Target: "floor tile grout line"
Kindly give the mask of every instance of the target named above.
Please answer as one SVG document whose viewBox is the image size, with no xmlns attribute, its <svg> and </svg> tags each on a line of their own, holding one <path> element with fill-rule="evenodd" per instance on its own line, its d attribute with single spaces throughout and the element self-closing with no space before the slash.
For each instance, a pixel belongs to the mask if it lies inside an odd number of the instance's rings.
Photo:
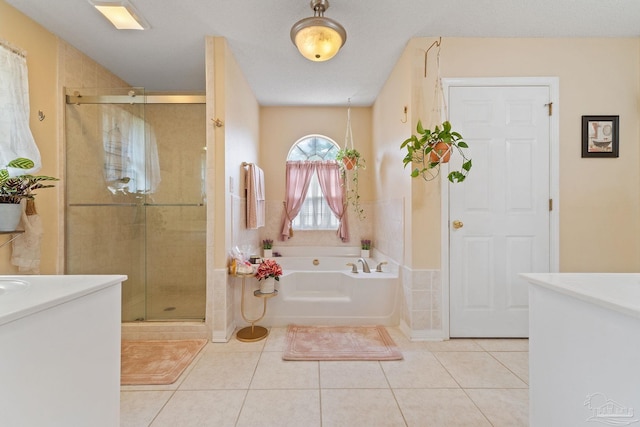
<svg viewBox="0 0 640 427">
<path fill-rule="evenodd" d="M 529 388 L 529 385 L 528 380 L 526 381 L 504 363 L 495 356 L 494 356 L 492 352 L 488 351 L 487 352 L 489 355 L 506 369 L 519 379 Z"/>
<path fill-rule="evenodd" d="M 203 357 L 205 352 L 207 351 L 208 343 L 203 346 L 190 363 L 184 371 L 178 378 L 177 383 L 178 383 L 174 389 L 164 390 L 158 390 L 161 391 L 172 391 L 169 397 L 159 409 L 151 420 L 148 426 L 151 426 L 180 389 L 186 379 L 190 376 L 193 371 L 195 367 L 200 361 Z"/>
<path fill-rule="evenodd" d="M 241 404 L 235 419 L 234 426 L 237 426 L 239 422 L 240 418 L 241 415 L 244 408 L 249 391 L 249 388 L 243 391 L 245 391 Z"/>
<path fill-rule="evenodd" d="M 434 356 L 442 366 L 458 385 L 459 387 L 467 397 L 478 410 L 491 426 L 495 426 L 494 425 L 485 413 L 481 409 L 462 386 L 452 373 L 447 369 L 437 356 L 435 353 Z M 480 344 L 476 343 L 482 350 L 482 352 L 488 352 Z"/>
<path fill-rule="evenodd" d="M 151 426 L 157 419 L 160 414 L 169 403 L 171 400 L 175 395 L 178 390 L 179 389 L 174 389 L 169 397 L 156 413 L 147 426 Z"/>
<path fill-rule="evenodd" d="M 322 389 L 321 369 L 321 365 L 319 361 L 317 365 L 318 373 L 318 391 L 319 411 L 319 415 L 320 427 L 322 427 L 323 423 L 322 408 L 323 408 L 322 403 L 322 393 L 323 387 Z"/>
<path fill-rule="evenodd" d="M 238 424 L 246 403 L 246 400 L 251 389 L 251 386 L 253 382 L 259 365 L 263 354 L 266 341 L 265 340 L 260 347 L 259 355 L 255 365 L 243 397 L 243 399 L 235 421 L 234 426 Z M 269 333 L 265 339 L 268 339 Z M 270 329 L 269 332 L 270 334 Z M 237 335 L 237 330 L 236 333 Z"/>
<path fill-rule="evenodd" d="M 498 364 L 502 366 L 511 374 L 518 380 L 523 383 L 526 387 L 518 386 L 520 387 L 505 386 L 499 388 L 512 389 L 529 389 L 529 382 L 525 381 L 518 375 L 509 368 L 494 356 L 492 355 L 490 351 L 483 350 L 482 352 L 474 352 L 477 353 L 485 353 L 492 359 L 499 363 Z M 450 352 L 434 352 L 434 355 L 438 360 L 444 368 L 452 377 L 456 382 L 458 382 L 454 376 L 442 363 L 438 357 L 436 353 L 452 353 Z M 497 387 L 465 387 L 468 388 L 495 388 Z M 459 388 L 465 388 L 461 384 Z"/>
<path fill-rule="evenodd" d="M 466 389 L 462 388 L 463 393 L 464 393 L 467 397 L 478 410 L 491 426 L 494 426 L 493 422 L 488 417 L 477 404 L 474 399 L 470 396 Z"/>
<path fill-rule="evenodd" d="M 395 390 L 394 389 L 391 384 L 386 372 L 384 369 L 382 362 L 378 361 L 378 364 L 384 376 L 390 391 L 391 391 L 393 398 L 405 424 L 405 427 L 408 427 L 408 422 L 404 412 L 401 406 L 398 401 Z M 430 353 L 432 353 L 427 349 L 425 350 Z M 403 361 L 405 360 L 403 355 Z"/>
<path fill-rule="evenodd" d="M 453 380 L 458 386 L 458 388 L 462 389 L 463 388 L 459 381 L 458 380 L 447 368 L 438 357 L 436 352 L 432 352 L 432 354 L 435 359 Z"/>
</svg>

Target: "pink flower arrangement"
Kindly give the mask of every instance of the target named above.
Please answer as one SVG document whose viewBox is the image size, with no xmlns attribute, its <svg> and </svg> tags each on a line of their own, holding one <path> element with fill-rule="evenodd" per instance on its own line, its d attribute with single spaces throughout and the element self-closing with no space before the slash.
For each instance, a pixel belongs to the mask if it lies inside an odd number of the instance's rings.
<svg viewBox="0 0 640 427">
<path fill-rule="evenodd" d="M 265 279 L 269 277 L 274 277 L 276 281 L 279 281 L 279 276 L 283 274 L 282 268 L 275 260 L 271 259 L 266 259 L 261 263 L 260 263 L 256 271 L 255 277 L 259 280 Z"/>
</svg>

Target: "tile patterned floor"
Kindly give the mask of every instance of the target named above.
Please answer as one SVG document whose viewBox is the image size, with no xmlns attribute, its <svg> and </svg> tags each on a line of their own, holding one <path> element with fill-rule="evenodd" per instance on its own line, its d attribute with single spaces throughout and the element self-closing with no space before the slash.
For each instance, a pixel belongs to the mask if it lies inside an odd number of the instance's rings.
<svg viewBox="0 0 640 427">
<path fill-rule="evenodd" d="M 229 343 L 209 343 L 175 384 L 164 386 L 122 386 L 121 391 L 121 427 L 165 426 L 266 427 L 317 427 L 424 426 L 515 427 L 528 425 L 528 341 L 515 339 L 459 339 L 441 342 L 409 342 L 397 328 L 387 329 L 404 354 L 404 360 L 380 362 L 299 362 L 282 360 L 286 328 L 272 328 L 268 339 L 255 343 L 242 343 L 233 338 Z"/>
</svg>

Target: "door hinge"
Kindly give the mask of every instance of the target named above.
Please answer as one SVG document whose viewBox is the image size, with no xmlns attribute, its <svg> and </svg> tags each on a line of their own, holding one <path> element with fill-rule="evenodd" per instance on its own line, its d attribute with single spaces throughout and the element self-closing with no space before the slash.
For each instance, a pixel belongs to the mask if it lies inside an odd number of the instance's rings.
<svg viewBox="0 0 640 427">
<path fill-rule="evenodd" d="M 549 102 L 548 104 L 544 104 L 548 107 L 548 116 L 552 116 L 553 110 L 553 102 Z"/>
<path fill-rule="evenodd" d="M 553 209 L 553 199 L 549 199 L 549 211 L 552 211 Z"/>
</svg>

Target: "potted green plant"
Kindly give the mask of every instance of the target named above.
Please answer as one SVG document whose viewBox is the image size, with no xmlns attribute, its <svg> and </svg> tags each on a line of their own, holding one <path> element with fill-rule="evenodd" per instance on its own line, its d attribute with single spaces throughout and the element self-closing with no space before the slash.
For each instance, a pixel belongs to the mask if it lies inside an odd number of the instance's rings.
<svg viewBox="0 0 640 427">
<path fill-rule="evenodd" d="M 54 184 L 46 184 L 42 181 L 55 181 L 59 179 L 48 176 L 36 176 L 27 174 L 14 176 L 10 176 L 9 168 L 20 169 L 30 169 L 34 167 L 34 162 L 26 158 L 18 158 L 9 162 L 5 168 L 0 169 L 0 231 L 15 231 L 20 220 L 22 209 L 20 204 L 23 199 L 30 200 L 34 200 L 35 193 L 33 191 L 38 189 L 54 187 Z"/>
<path fill-rule="evenodd" d="M 336 155 L 336 160 L 339 164 L 344 183 L 347 187 L 347 202 L 352 205 L 359 219 L 364 219 L 364 211 L 360 205 L 359 184 L 359 170 L 362 170 L 366 168 L 366 164 L 365 160 L 357 150 L 353 148 L 349 149 L 345 148 L 338 151 Z M 348 179 L 353 185 L 349 185 Z"/>
<path fill-rule="evenodd" d="M 370 257 L 371 241 L 370 239 L 361 239 L 361 257 L 366 258 Z"/>
<path fill-rule="evenodd" d="M 266 258 L 271 258 L 273 255 L 272 250 L 273 244 L 273 240 L 271 239 L 264 239 L 263 241 L 262 239 L 263 253 L 263 257 Z"/>
<path fill-rule="evenodd" d="M 422 166 L 414 168 L 410 176 L 415 177 L 421 176 L 426 180 L 434 179 L 438 175 L 440 164 L 449 162 L 452 152 L 457 152 L 462 158 L 462 165 L 460 169 L 451 171 L 447 176 L 451 183 L 464 182 L 472 166 L 472 160 L 467 158 L 464 149 L 468 149 L 467 143 L 463 141 L 461 134 L 452 130 L 451 124 L 447 121 L 443 122 L 441 128 L 438 124 L 432 129 L 425 129 L 418 120 L 417 129 L 417 134 L 412 135 L 401 144 L 401 149 L 406 149 L 407 153 L 403 160 L 405 169 L 410 164 L 416 163 Z"/>
</svg>

